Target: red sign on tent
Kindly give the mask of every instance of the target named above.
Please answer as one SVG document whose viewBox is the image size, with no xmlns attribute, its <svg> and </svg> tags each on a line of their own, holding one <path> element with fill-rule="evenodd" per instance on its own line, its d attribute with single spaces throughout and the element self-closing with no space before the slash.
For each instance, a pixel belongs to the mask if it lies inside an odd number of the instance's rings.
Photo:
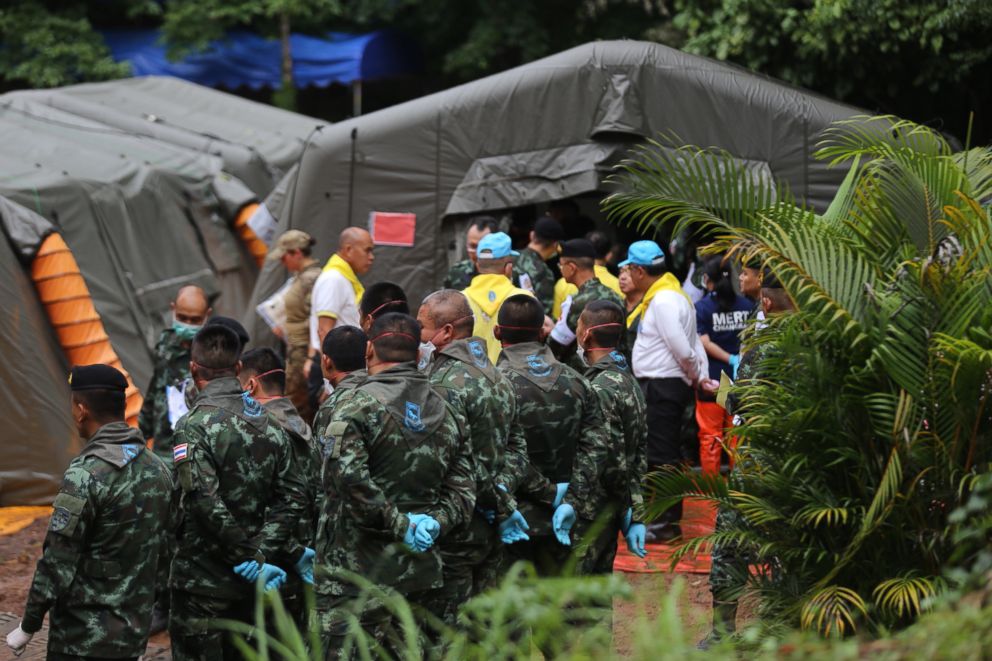
<svg viewBox="0 0 992 661">
<path fill-rule="evenodd" d="M 375 245 L 409 247 L 413 247 L 416 227 L 416 215 L 412 213 L 371 212 L 369 218 L 369 230 Z"/>
</svg>

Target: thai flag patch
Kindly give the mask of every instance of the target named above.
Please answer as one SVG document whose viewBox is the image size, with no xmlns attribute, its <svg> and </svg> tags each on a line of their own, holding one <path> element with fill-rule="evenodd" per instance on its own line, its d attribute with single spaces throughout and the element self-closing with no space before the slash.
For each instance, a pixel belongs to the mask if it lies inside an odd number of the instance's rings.
<svg viewBox="0 0 992 661">
<path fill-rule="evenodd" d="M 174 463 L 178 463 L 187 459 L 187 444 L 183 443 L 174 447 L 173 455 L 174 457 Z"/>
</svg>

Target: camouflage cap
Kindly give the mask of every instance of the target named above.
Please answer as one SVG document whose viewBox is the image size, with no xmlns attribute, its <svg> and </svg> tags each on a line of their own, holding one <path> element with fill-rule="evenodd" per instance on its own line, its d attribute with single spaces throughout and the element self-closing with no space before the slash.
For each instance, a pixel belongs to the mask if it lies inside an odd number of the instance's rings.
<svg viewBox="0 0 992 661">
<path fill-rule="evenodd" d="M 280 236 L 275 245 L 268 253 L 266 259 L 270 261 L 276 261 L 282 258 L 283 255 L 292 250 L 298 250 L 307 248 L 314 245 L 315 241 L 310 235 L 303 231 L 294 229 L 286 231 Z"/>
</svg>

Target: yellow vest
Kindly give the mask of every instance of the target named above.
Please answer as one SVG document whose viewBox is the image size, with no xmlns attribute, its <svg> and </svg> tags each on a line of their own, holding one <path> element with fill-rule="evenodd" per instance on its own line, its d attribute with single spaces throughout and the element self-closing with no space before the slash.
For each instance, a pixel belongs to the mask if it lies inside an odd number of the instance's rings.
<svg viewBox="0 0 992 661">
<path fill-rule="evenodd" d="M 559 278 L 554 287 L 553 316 L 554 319 L 559 319 L 561 315 L 561 306 L 568 296 L 573 296 L 578 293 L 578 288 L 573 285 L 566 282 L 563 278 Z M 594 268 L 596 277 L 600 282 L 618 294 L 623 301 L 625 298 L 619 287 L 619 281 L 605 266 L 597 265 Z"/>
<path fill-rule="evenodd" d="M 491 361 L 495 364 L 501 351 L 500 343 L 493 334 L 493 330 L 497 323 L 497 316 L 499 309 L 506 298 L 518 294 L 534 295 L 531 292 L 515 287 L 510 280 L 501 274 L 480 274 L 473 278 L 470 285 L 463 292 L 468 300 L 474 316 L 474 335 L 485 340 L 487 344 L 487 352 Z"/>
</svg>

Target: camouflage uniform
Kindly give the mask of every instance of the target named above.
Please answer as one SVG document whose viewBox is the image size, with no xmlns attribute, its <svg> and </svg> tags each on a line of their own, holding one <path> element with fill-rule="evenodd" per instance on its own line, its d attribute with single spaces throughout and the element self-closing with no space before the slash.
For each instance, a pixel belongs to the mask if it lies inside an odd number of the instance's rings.
<svg viewBox="0 0 992 661">
<path fill-rule="evenodd" d="M 572 332 L 576 332 L 579 318 L 588 303 L 599 300 L 606 300 L 616 303 L 621 310 L 625 309 L 624 303 L 614 291 L 602 283 L 599 279 L 594 277 L 588 280 L 579 288 L 577 293 L 572 296 L 572 300 L 566 320 L 567 325 Z"/>
<path fill-rule="evenodd" d="M 502 549 L 496 526 L 489 523 L 480 511 L 490 510 L 496 513 L 498 519 L 505 519 L 517 508 L 513 497 L 498 487 L 505 460 L 504 454 L 516 403 L 510 382 L 490 363 L 484 339 L 475 337 L 454 341 L 439 351 L 429 369 L 430 383 L 466 418 L 471 451 L 475 459 L 476 471 L 477 508 L 475 514 L 467 524 L 446 535 L 442 547 L 444 585 L 440 599 L 446 604 L 445 619 L 453 624 L 458 606 L 494 583 L 501 570 Z"/>
<path fill-rule="evenodd" d="M 144 437 L 154 439 L 153 450 L 170 465 L 172 460 L 172 447 L 173 427 L 169 420 L 166 388 L 170 386 L 177 387 L 189 376 L 190 350 L 190 342 L 181 341 L 172 329 L 168 328 L 161 333 L 155 352 L 155 361 L 152 379 L 148 387 L 144 392 L 145 397 L 139 415 L 139 427 Z"/>
<path fill-rule="evenodd" d="M 169 629 L 174 659 L 219 659 L 225 655 L 237 654 L 223 632 L 210 629 L 210 619 L 231 618 L 250 622 L 255 587 L 232 572 L 234 567 L 247 560 L 278 563 L 276 558 L 301 558 L 304 549 L 294 537 L 305 508 L 305 489 L 301 477 L 294 472 L 290 442 L 280 427 L 253 398 L 243 393 L 236 377 L 225 377 L 211 381 L 200 392 L 190 412 L 180 420 L 175 437 L 175 468 L 181 492 L 177 544 L 171 567 L 172 610 Z M 289 573 L 294 567 L 281 567 Z"/>
<path fill-rule="evenodd" d="M 472 278 L 478 273 L 474 264 L 469 258 L 455 263 L 449 270 L 443 282 L 443 288 L 462 290 L 468 287 L 471 283 Z"/>
<path fill-rule="evenodd" d="M 533 341 L 504 347 L 497 366 L 510 381 L 517 399 L 517 407 L 510 434 L 522 433 L 527 453 L 526 465 L 520 466 L 516 457 L 508 457 L 504 483 L 516 497 L 519 510 L 530 526 L 528 542 L 518 542 L 508 546 L 508 553 L 514 559 L 532 561 L 542 575 L 552 575 L 559 572 L 570 550 L 559 544 L 553 534 L 551 523 L 557 483 L 568 482 L 572 479 L 575 456 L 592 452 L 608 443 L 606 426 L 596 394 L 586 380 L 572 369 L 556 360 L 548 347 Z"/>
<path fill-rule="evenodd" d="M 284 431 L 291 442 L 293 472 L 301 479 L 305 497 L 305 506 L 293 538 L 294 545 L 313 548 L 319 511 L 317 507 L 317 495 L 320 490 L 320 474 L 321 454 L 311 430 L 287 396 L 265 401 L 262 406 Z M 300 626 L 305 627 L 304 583 L 293 568 L 300 557 L 272 558 L 277 565 L 287 570 L 287 582 L 280 590 L 284 605 Z"/>
<path fill-rule="evenodd" d="M 32 634 L 40 629 L 46 611 L 50 613 L 49 654 L 88 657 L 132 658 L 144 653 L 151 621 L 155 579 L 159 564 L 168 562 L 161 521 L 167 519 L 172 487 L 171 475 L 162 461 L 147 449 L 141 432 L 118 421 L 101 427 L 67 468 L 60 491 L 55 501 L 42 556 L 38 563 L 22 621 L 23 630 Z"/>
<path fill-rule="evenodd" d="M 514 267 L 514 284 L 524 289 L 530 290 L 542 304 L 546 314 L 551 314 L 553 307 L 555 278 L 551 270 L 539 253 L 528 247 L 519 251 L 519 256 L 515 258 Z M 524 274 L 530 282 L 530 286 L 525 286 Z"/>
<path fill-rule="evenodd" d="M 643 504 L 641 480 L 646 470 L 646 404 L 639 385 L 631 373 L 629 363 L 621 352 L 615 350 L 610 352 L 598 352 L 601 357 L 586 370 L 585 377 L 589 379 L 601 405 L 608 431 L 606 444 L 576 456 L 571 483 L 563 502 L 572 504 L 576 511 L 577 521 L 572 533 L 573 539 L 583 539 L 585 533 L 602 514 L 608 512 L 609 518 L 597 539 L 591 541 L 580 566 L 581 573 L 611 573 L 617 548 L 617 541 L 624 515 L 629 507 L 638 510 Z"/>
<path fill-rule="evenodd" d="M 286 358 L 285 368 L 286 380 L 285 393 L 291 400 L 302 417 L 307 420 L 312 419 L 307 376 L 304 372 L 304 366 L 309 355 L 309 323 L 311 307 L 311 294 L 315 282 L 321 273 L 321 264 L 314 263 L 300 271 L 285 294 L 286 321 L 285 326 Z"/>
<path fill-rule="evenodd" d="M 317 429 L 324 457 L 324 498 L 317 549 L 318 572 L 315 587 L 325 649 L 330 657 L 337 655 L 346 636 L 347 612 L 359 606 L 361 589 L 346 579 L 328 574 L 335 569 L 345 569 L 398 592 L 411 601 L 436 612 L 440 610 L 431 592 L 442 586 L 441 556 L 438 543 L 424 553 L 412 553 L 402 543 L 409 525 L 407 513 L 427 513 L 440 523 L 442 538 L 470 519 L 475 502 L 475 470 L 468 442 L 463 436 L 464 423 L 411 362 L 396 365 L 368 378 L 359 388 L 344 391 L 338 398 L 328 424 Z M 373 598 L 359 612 L 364 628 L 380 641 L 385 641 L 391 628 L 389 611 Z"/>
</svg>

